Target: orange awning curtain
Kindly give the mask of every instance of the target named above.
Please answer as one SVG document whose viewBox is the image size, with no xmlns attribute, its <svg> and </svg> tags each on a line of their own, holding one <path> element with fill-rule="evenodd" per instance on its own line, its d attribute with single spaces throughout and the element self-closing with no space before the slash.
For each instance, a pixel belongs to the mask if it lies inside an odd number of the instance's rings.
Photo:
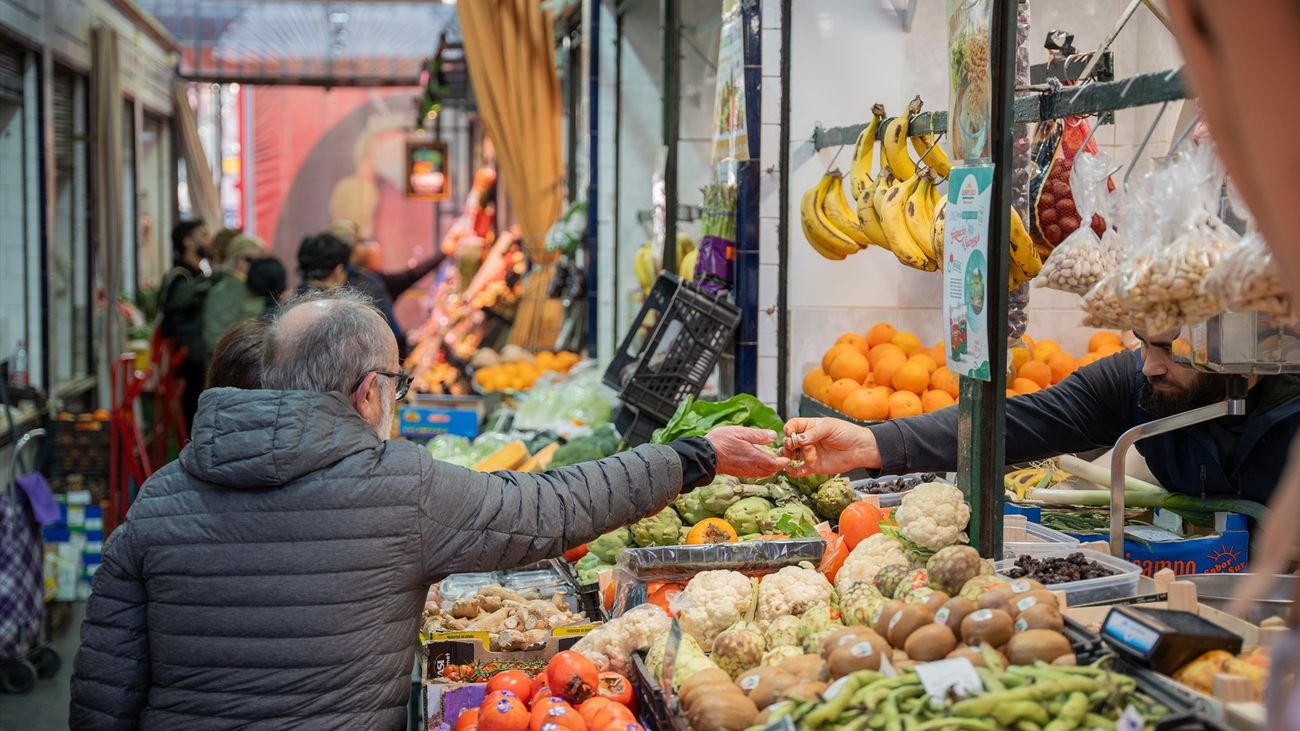
<svg viewBox="0 0 1300 731">
<path fill-rule="evenodd" d="M 458 7 L 471 84 L 486 129 L 493 142 L 509 199 L 530 256 L 544 259 L 544 235 L 562 211 L 564 186 L 560 128 L 561 114 L 559 84 L 556 72 L 552 20 L 536 0 L 459 0 Z"/>
</svg>

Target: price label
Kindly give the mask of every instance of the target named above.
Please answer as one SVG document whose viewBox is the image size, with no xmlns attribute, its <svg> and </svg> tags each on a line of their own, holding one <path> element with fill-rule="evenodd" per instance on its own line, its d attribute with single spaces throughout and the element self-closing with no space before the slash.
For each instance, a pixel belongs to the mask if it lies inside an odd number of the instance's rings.
<svg viewBox="0 0 1300 731">
<path fill-rule="evenodd" d="M 763 731 L 795 731 L 795 727 L 789 716 L 785 716 L 763 727 Z"/>
<path fill-rule="evenodd" d="M 967 658 L 958 658 L 920 664 L 914 668 L 928 696 L 943 702 L 952 694 L 962 697 L 980 693 L 985 689 L 974 666 Z"/>
<path fill-rule="evenodd" d="M 844 676 L 830 685 L 826 690 L 823 695 L 826 700 L 834 699 L 840 693 L 844 690 L 851 678 L 851 676 Z"/>
<path fill-rule="evenodd" d="M 1129 705 L 1117 721 L 1114 731 L 1141 731 L 1145 726 L 1145 720 L 1133 705 Z"/>
<path fill-rule="evenodd" d="M 890 678 L 897 677 L 898 673 L 890 661 L 888 656 L 882 655 L 881 662 L 879 670 L 883 676 Z"/>
</svg>

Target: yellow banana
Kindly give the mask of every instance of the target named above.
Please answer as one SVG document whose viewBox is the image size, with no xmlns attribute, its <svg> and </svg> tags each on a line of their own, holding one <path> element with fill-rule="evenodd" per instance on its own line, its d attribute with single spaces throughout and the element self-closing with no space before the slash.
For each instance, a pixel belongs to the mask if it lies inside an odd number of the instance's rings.
<svg viewBox="0 0 1300 731">
<path fill-rule="evenodd" d="M 885 166 L 881 170 L 877 178 L 878 183 L 872 193 L 872 206 L 876 213 L 878 219 L 883 219 L 883 207 L 885 195 L 897 180 L 892 171 L 892 168 Z"/>
<path fill-rule="evenodd" d="M 649 292 L 657 276 L 659 265 L 654 249 L 653 241 L 647 241 L 636 252 L 634 258 L 634 271 L 643 292 Z"/>
<path fill-rule="evenodd" d="M 888 241 L 881 224 L 880 217 L 873 204 L 873 199 L 878 188 L 887 188 L 886 175 L 882 174 L 875 177 L 871 188 L 866 191 L 857 206 L 857 212 L 863 230 L 872 243 L 883 248 L 889 249 Z"/>
<path fill-rule="evenodd" d="M 679 263 L 679 277 L 688 281 L 693 281 L 698 257 L 698 250 L 691 249 L 682 259 Z"/>
<path fill-rule="evenodd" d="M 926 170 L 918 173 L 919 181 L 916 185 L 913 192 L 904 203 L 905 220 L 915 241 L 931 260 L 939 261 L 931 241 L 931 229 L 933 210 L 930 200 L 930 191 L 933 186 L 933 171 Z"/>
<path fill-rule="evenodd" d="M 872 119 L 857 139 L 849 176 L 849 192 L 856 206 L 873 184 L 872 168 L 875 148 L 878 143 L 877 136 L 879 125 L 885 113 L 883 105 L 875 104 L 872 109 Z"/>
<path fill-rule="evenodd" d="M 863 229 L 856 211 L 846 203 L 843 186 L 843 178 L 839 170 L 824 175 L 823 182 L 828 188 L 823 199 L 823 209 L 826 218 L 833 227 L 844 234 L 860 248 L 865 248 L 871 244 L 870 239 Z"/>
<path fill-rule="evenodd" d="M 942 198 L 935 208 L 931 226 L 931 240 L 935 255 L 941 269 L 944 265 L 944 255 L 946 223 L 946 210 L 947 198 Z"/>
<path fill-rule="evenodd" d="M 1011 258 L 1016 268 L 1020 269 L 1025 281 L 1037 276 L 1042 266 L 1042 262 L 1018 212 L 1012 207 L 1010 218 L 1010 244 Z"/>
<path fill-rule="evenodd" d="M 834 228 L 825 217 L 824 202 L 828 182 L 824 179 L 815 186 L 807 191 L 801 199 L 800 212 L 801 222 L 806 238 L 816 251 L 829 259 L 838 260 L 858 251 L 858 245 L 844 233 Z"/>
<path fill-rule="evenodd" d="M 908 140 L 909 116 L 906 112 L 891 120 L 886 126 L 882 142 L 885 155 L 889 165 L 898 179 L 907 180 L 915 175 L 916 167 L 907 149 Z"/>
<path fill-rule="evenodd" d="M 940 177 L 947 178 L 951 172 L 951 164 L 945 152 L 937 142 L 938 138 L 933 135 L 910 135 L 909 140 L 918 157 L 917 162 L 934 170 Z M 908 111 L 912 115 L 918 114 L 923 106 L 921 100 L 918 95 L 909 105 Z"/>
<path fill-rule="evenodd" d="M 931 259 L 915 240 L 908 227 L 904 210 L 906 202 L 918 183 L 918 177 L 914 176 L 905 182 L 895 183 L 885 195 L 882 216 L 882 225 L 894 254 L 906 266 L 925 271 L 935 271 L 938 263 Z"/>
</svg>

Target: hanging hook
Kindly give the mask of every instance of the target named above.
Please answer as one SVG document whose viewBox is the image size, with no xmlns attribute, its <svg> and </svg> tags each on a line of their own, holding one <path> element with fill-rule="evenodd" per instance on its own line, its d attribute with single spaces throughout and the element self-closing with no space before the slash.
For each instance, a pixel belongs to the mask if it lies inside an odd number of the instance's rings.
<svg viewBox="0 0 1300 731">
<path fill-rule="evenodd" d="M 919 158 L 916 163 L 923 163 L 926 158 L 939 144 L 939 142 L 945 133 L 942 132 L 934 136 L 934 140 Z"/>
<path fill-rule="evenodd" d="M 829 174 L 831 171 L 843 150 L 848 145 L 838 145 L 836 151 L 826 169 L 825 174 Z"/>
<path fill-rule="evenodd" d="M 1170 149 L 1169 156 L 1173 156 L 1181 146 L 1191 135 L 1202 118 L 1202 113 L 1198 111 L 1188 123 L 1182 131 L 1176 136 L 1175 140 Z"/>
<path fill-rule="evenodd" d="M 1162 103 L 1160 108 L 1131 160 L 1123 181 L 1126 188 L 1137 163 L 1147 146 L 1155 130 L 1167 109 L 1169 102 Z"/>
</svg>

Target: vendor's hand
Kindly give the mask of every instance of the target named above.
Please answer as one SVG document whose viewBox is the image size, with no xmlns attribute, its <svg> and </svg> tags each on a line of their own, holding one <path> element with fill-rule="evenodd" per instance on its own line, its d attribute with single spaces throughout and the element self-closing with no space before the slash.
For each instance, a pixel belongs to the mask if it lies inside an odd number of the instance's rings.
<svg viewBox="0 0 1300 731">
<path fill-rule="evenodd" d="M 787 468 L 787 474 L 795 478 L 815 474 L 837 474 L 860 468 L 876 469 L 880 467 L 881 461 L 874 436 L 869 429 L 835 418 L 795 418 L 785 424 L 784 456 L 803 462 Z"/>
<path fill-rule="evenodd" d="M 779 435 L 772 431 L 739 426 L 728 426 L 712 430 L 705 438 L 711 443 L 717 458 L 716 473 L 739 477 L 767 477 L 781 470 L 790 462 L 787 458 L 763 448 L 775 444 Z"/>
</svg>

